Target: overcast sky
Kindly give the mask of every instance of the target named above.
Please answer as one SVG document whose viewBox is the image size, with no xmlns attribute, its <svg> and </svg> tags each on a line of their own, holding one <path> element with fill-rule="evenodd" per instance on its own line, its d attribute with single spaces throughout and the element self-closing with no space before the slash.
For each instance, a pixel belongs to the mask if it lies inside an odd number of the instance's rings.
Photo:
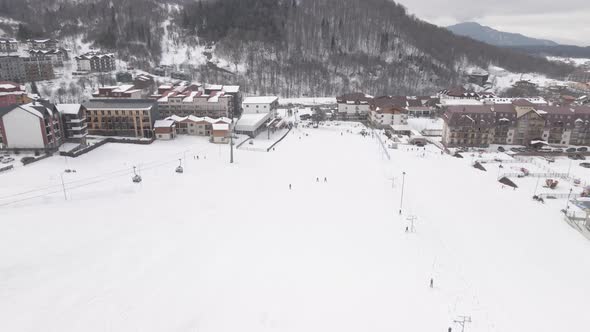
<svg viewBox="0 0 590 332">
<path fill-rule="evenodd" d="M 490 1 L 456 0 L 445 1 L 435 0 L 396 0 L 407 7 L 409 11 L 418 17 L 434 24 L 445 26 L 461 22 L 472 21 L 503 31 L 519 33 L 532 37 L 553 40 L 557 42 L 585 46 L 590 46 L 590 0 L 500 0 Z"/>
</svg>

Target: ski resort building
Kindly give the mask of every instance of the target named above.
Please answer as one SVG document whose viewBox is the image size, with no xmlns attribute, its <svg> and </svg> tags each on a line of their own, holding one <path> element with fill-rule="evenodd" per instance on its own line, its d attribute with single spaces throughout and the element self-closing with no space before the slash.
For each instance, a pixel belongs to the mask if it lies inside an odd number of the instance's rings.
<svg viewBox="0 0 590 332">
<path fill-rule="evenodd" d="M 52 63 L 50 59 L 45 57 L 41 58 L 28 58 L 17 56 L 0 56 L 0 80 L 7 80 L 14 81 L 19 83 L 37 81 L 53 79 L 55 77 Z"/>
<path fill-rule="evenodd" d="M 29 45 L 29 49 L 48 50 L 50 50 L 58 48 L 58 46 L 59 42 L 57 40 L 53 39 L 31 39 L 29 40 L 28 41 Z"/>
<path fill-rule="evenodd" d="M 157 139 L 170 140 L 175 138 L 176 136 L 176 125 L 175 121 L 171 120 L 157 120 L 154 125 L 155 135 Z"/>
<path fill-rule="evenodd" d="M 63 128 L 64 138 L 66 142 L 85 144 L 87 135 L 88 135 L 87 122 L 86 114 L 81 104 L 57 104 L 56 107 L 61 116 Z"/>
<path fill-rule="evenodd" d="M 242 115 L 235 125 L 234 131 L 239 134 L 247 135 L 253 138 L 267 128 L 266 126 L 272 119 L 272 113 L 268 113 L 248 114 L 242 114 Z"/>
<path fill-rule="evenodd" d="M 433 96 L 406 96 L 406 107 L 408 111 L 408 115 L 411 117 L 429 117 L 434 115 L 440 103 L 440 98 Z"/>
<path fill-rule="evenodd" d="M 34 82 L 46 80 L 50 80 L 55 78 L 54 65 L 50 57 L 37 57 L 35 58 L 22 58 L 25 70 L 26 81 L 30 82 Z"/>
<path fill-rule="evenodd" d="M 212 125 L 213 132 L 212 130 L 212 142 L 215 143 L 223 143 L 221 144 L 229 143 L 230 129 L 230 124 L 224 123 L 216 123 Z"/>
<path fill-rule="evenodd" d="M 246 97 L 242 103 L 242 110 L 243 114 L 260 114 L 269 113 L 272 118 L 276 117 L 276 113 L 278 106 L 279 98 L 275 96 L 257 96 L 253 97 Z"/>
<path fill-rule="evenodd" d="M 93 99 L 83 104 L 88 122 L 88 133 L 92 135 L 119 136 L 142 138 L 153 138 L 154 124 L 160 117 L 158 110 L 158 105 L 155 101 L 148 99 Z"/>
<path fill-rule="evenodd" d="M 166 117 L 174 115 L 184 117 L 188 116 L 217 118 L 224 117 L 229 117 L 236 112 L 234 102 L 234 98 L 239 98 L 239 88 L 235 90 L 235 86 L 231 86 L 227 88 L 223 86 L 219 89 L 215 89 L 211 88 L 207 89 L 199 84 L 180 84 L 175 86 L 169 85 L 163 85 L 157 88 L 159 90 L 150 97 L 157 100 L 161 114 Z"/>
<path fill-rule="evenodd" d="M 443 115 L 444 123 L 442 141 L 445 146 L 451 147 L 455 146 L 484 147 L 490 144 L 504 144 L 529 146 L 534 141 L 540 141 L 556 145 L 590 145 L 590 106 L 552 106 L 533 103 L 529 101 L 520 99 L 508 104 L 476 105 L 456 106 L 448 107 Z"/>
<path fill-rule="evenodd" d="M 96 92 L 91 95 L 95 98 L 117 98 L 142 99 L 142 90 L 137 88 L 132 84 L 126 84 L 126 85 L 103 87 L 99 87 L 97 92 Z"/>
<path fill-rule="evenodd" d="M 88 52 L 88 53 L 78 56 L 75 58 L 77 65 L 77 70 L 81 72 L 106 72 L 116 70 L 115 55 L 112 53 Z"/>
<path fill-rule="evenodd" d="M 63 63 L 69 59 L 67 51 L 64 49 L 30 49 L 29 54 L 30 58 L 35 59 L 39 58 L 44 59 L 48 58 L 52 63 L 53 66 L 63 66 Z"/>
<path fill-rule="evenodd" d="M 370 106 L 374 98 L 375 97 L 362 93 L 350 93 L 337 97 L 338 111 L 339 114 L 349 116 L 365 117 L 369 115 L 370 110 Z"/>
<path fill-rule="evenodd" d="M 63 136 L 59 113 L 55 105 L 45 102 L 34 102 L 21 105 L 16 105 L 0 108 L 0 137 L 2 145 L 7 149 L 53 150 L 57 149 L 63 142 Z"/>
<path fill-rule="evenodd" d="M 406 107 L 407 103 L 405 97 L 400 97 L 384 96 L 373 99 L 370 105 L 369 120 L 375 126 L 381 128 L 385 128 L 390 126 L 407 125 L 408 113 L 409 113 Z"/>
<path fill-rule="evenodd" d="M 13 52 L 17 52 L 18 50 L 18 46 L 19 44 L 17 40 L 13 38 L 0 38 L 0 52 L 10 53 Z"/>
<path fill-rule="evenodd" d="M 25 90 L 24 86 L 14 82 L 6 81 L 0 81 L 0 107 L 5 106 L 17 104 L 25 104 L 31 102 L 31 99 Z"/>
<path fill-rule="evenodd" d="M 231 124 L 232 120 L 224 117 L 215 119 L 208 117 L 197 117 L 193 116 L 181 117 L 174 115 L 165 119 L 174 121 L 177 125 L 177 133 L 180 134 L 195 136 L 210 136 L 212 132 L 213 128 L 213 124 L 223 123 L 227 124 Z"/>
<path fill-rule="evenodd" d="M 0 80 L 14 81 L 20 83 L 26 82 L 26 75 L 24 63 L 23 59 L 17 55 L 12 55 L 8 56 L 0 56 Z"/>
</svg>

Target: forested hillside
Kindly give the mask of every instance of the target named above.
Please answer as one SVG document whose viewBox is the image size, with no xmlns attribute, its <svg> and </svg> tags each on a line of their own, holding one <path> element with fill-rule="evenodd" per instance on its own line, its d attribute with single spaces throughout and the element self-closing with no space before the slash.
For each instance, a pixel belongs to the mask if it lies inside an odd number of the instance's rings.
<svg viewBox="0 0 590 332">
<path fill-rule="evenodd" d="M 409 15 L 404 7 L 389 0 L 156 0 L 94 0 L 86 1 L 64 0 L 0 0 L 0 7 L 3 16 L 22 22 L 16 32 L 21 38 L 29 36 L 60 36 L 81 34 L 101 47 L 116 50 L 122 58 L 131 60 L 141 67 L 158 64 L 162 56 L 162 35 L 170 38 L 170 31 L 174 31 L 175 46 L 208 45 L 215 56 L 233 65 L 221 69 L 211 64 L 193 66 L 193 75 L 196 79 L 241 84 L 247 92 L 265 94 L 279 94 L 283 96 L 310 96 L 335 95 L 346 91 L 361 90 L 379 94 L 409 94 L 428 93 L 439 88 L 460 83 L 466 68 L 476 66 L 486 68 L 490 63 L 515 72 L 538 72 L 554 76 L 564 76 L 572 68 L 509 50 L 495 47 L 463 37 L 457 37 L 445 29 L 434 26 Z M 187 62 L 182 68 L 191 68 Z"/>
</svg>

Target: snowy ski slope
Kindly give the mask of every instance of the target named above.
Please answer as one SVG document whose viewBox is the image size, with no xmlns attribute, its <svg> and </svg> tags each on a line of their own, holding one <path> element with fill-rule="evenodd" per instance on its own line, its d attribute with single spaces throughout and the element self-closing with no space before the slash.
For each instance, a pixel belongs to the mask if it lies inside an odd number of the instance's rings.
<svg viewBox="0 0 590 332">
<path fill-rule="evenodd" d="M 497 167 L 490 165 L 487 173 L 470 167 L 471 158 L 455 159 L 429 147 L 427 151 L 390 150 L 392 161 L 384 160 L 376 139 L 333 128 L 296 130 L 270 153 L 235 150 L 236 164 L 228 164 L 228 147 L 209 144 L 206 139 L 183 137 L 168 142 L 158 141 L 149 146 L 108 144 L 74 160 L 55 157 L 0 175 L 0 205 L 36 195 L 40 197 L 0 207 L 0 331 L 311 331 L 434 331 L 461 330 L 453 321 L 463 314 L 473 319 L 465 328 L 468 332 L 588 331 L 590 316 L 586 314 L 590 298 L 590 242 L 563 222 L 559 209 L 564 201 L 552 201 L 542 205 L 531 200 L 535 179 L 517 179 L 519 190 L 503 189 L 496 181 Z M 131 183 L 131 166 L 139 165 L 143 181 L 140 185 Z M 65 168 L 77 170 L 64 175 L 68 200 L 64 199 L 59 175 Z M 405 232 L 409 215 L 416 215 L 415 232 Z M 399 215 L 403 171 L 405 170 L 403 216 Z M 184 158 L 185 174 L 173 173 L 179 158 Z"/>
</svg>

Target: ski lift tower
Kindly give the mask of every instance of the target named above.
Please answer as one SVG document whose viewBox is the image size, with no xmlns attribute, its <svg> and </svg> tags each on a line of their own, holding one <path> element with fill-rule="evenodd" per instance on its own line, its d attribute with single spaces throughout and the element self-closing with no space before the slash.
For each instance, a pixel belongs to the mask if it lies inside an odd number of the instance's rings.
<svg viewBox="0 0 590 332">
<path fill-rule="evenodd" d="M 457 320 L 454 320 L 454 322 L 460 325 L 462 329 L 461 328 L 461 332 L 464 332 L 466 323 L 472 323 L 471 316 L 459 316 Z"/>
</svg>

